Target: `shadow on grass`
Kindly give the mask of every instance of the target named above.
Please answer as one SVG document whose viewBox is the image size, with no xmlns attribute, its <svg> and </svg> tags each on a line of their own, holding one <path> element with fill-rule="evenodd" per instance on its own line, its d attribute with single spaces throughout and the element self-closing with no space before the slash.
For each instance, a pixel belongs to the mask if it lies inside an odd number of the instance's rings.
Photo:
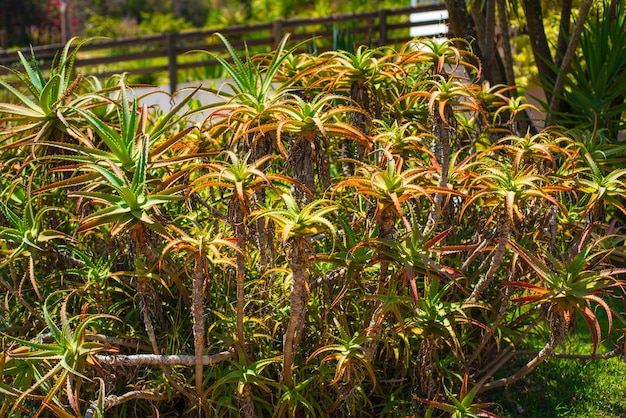
<svg viewBox="0 0 626 418">
<path fill-rule="evenodd" d="M 495 412 L 505 417 L 515 418 L 584 417 L 596 417 L 611 418 L 626 417 L 626 362 L 621 358 L 617 357 L 606 360 L 586 361 L 569 359 L 549 358 L 524 379 L 504 388 L 493 391 L 486 396 L 500 406 Z M 591 354 L 593 344 L 583 321 L 579 321 L 579 327 L 564 347 L 560 347 L 557 351 L 578 354 Z M 500 377 L 512 374 L 531 358 L 523 357 L 512 362 L 502 372 Z M 601 345 L 598 349 L 598 353 L 609 351 L 614 347 Z M 606 318 L 602 318 L 601 322 L 605 331 Z M 537 346 L 541 346 L 538 336 Z"/>
<path fill-rule="evenodd" d="M 626 364 L 616 358 L 603 361 L 585 362 L 554 358 L 546 361 L 525 379 L 489 395 L 501 406 L 500 414 L 507 417 L 518 418 L 551 417 L 626 417 Z M 522 362 L 516 365 L 521 366 Z"/>
</svg>

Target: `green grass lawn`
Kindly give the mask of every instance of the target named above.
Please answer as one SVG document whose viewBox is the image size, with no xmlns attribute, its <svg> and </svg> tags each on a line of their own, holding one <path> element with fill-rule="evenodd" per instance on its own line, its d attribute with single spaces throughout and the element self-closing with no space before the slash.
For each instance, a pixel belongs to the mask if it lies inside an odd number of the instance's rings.
<svg viewBox="0 0 626 418">
<path fill-rule="evenodd" d="M 606 360 L 584 361 L 571 359 L 551 358 L 543 363 L 527 377 L 506 388 L 492 392 L 490 398 L 497 401 L 498 407 L 493 411 L 500 415 L 513 418 L 556 417 L 596 417 L 611 418 L 626 417 L 626 363 L 623 358 L 617 357 Z M 590 354 L 592 350 L 591 338 L 584 322 L 580 319 L 575 333 L 576 338 L 570 338 L 564 347 L 559 347 L 558 352 L 576 354 Z M 512 362 L 509 373 L 531 358 L 525 357 Z M 604 353 L 612 349 L 609 344 L 601 344 L 598 348 L 597 353 Z M 603 321 L 603 330 L 606 330 L 606 317 Z M 538 336 L 536 348 L 542 344 Z"/>
</svg>

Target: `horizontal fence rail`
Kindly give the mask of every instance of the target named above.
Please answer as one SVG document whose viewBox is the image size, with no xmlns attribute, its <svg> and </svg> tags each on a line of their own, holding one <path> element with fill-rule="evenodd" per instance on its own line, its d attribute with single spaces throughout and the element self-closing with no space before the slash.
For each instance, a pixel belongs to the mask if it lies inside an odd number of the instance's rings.
<svg viewBox="0 0 626 418">
<path fill-rule="evenodd" d="M 268 23 L 232 26 L 218 29 L 207 29 L 110 40 L 93 40 L 81 46 L 74 66 L 82 73 L 104 77 L 119 73 L 138 74 L 167 73 L 171 92 L 175 92 L 182 70 L 198 69 L 219 66 L 218 62 L 207 54 L 197 51 L 210 51 L 214 53 L 227 53 L 226 48 L 214 34 L 218 32 L 225 36 L 237 51 L 269 52 L 275 48 L 285 34 L 290 33 L 290 42 L 309 41 L 305 48 L 315 51 L 324 51 L 333 48 L 333 38 L 343 37 L 357 45 L 377 46 L 404 43 L 412 39 L 411 32 L 417 28 L 429 29 L 447 23 L 447 10 L 443 4 L 381 10 L 370 12 L 340 14 L 319 18 L 278 19 Z M 31 49 L 41 69 L 48 69 L 54 57 L 64 47 L 63 43 L 20 49 L 26 58 L 31 58 Z M 10 74 L 6 67 L 15 67 L 19 62 L 18 51 L 0 51 L 0 76 Z M 448 33 L 425 33 L 421 31 L 423 36 L 444 36 Z M 416 19 L 410 18 L 422 15 L 427 19 Z"/>
</svg>

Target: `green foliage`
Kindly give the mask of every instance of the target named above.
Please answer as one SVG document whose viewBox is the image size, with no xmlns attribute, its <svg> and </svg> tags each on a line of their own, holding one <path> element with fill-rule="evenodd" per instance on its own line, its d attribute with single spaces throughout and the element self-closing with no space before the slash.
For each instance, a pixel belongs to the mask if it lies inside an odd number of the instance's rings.
<svg viewBox="0 0 626 418">
<path fill-rule="evenodd" d="M 93 14 L 88 19 L 84 28 L 86 36 L 95 37 L 101 36 L 106 37 L 117 38 L 132 37 L 137 36 L 139 32 L 137 22 L 129 18 L 119 18 L 105 15 Z"/>
<path fill-rule="evenodd" d="M 116 17 L 108 15 L 93 14 L 89 18 L 85 26 L 85 33 L 89 36 L 94 36 L 116 38 L 132 37 L 146 35 L 183 31 L 187 29 L 193 29 L 194 26 L 182 18 L 173 16 L 172 13 L 149 12 L 141 11 L 140 17 L 139 21 L 126 17 Z"/>
<path fill-rule="evenodd" d="M 193 26 L 182 18 L 175 18 L 172 13 L 151 13 L 141 12 L 141 19 L 139 25 L 139 30 L 140 34 L 154 34 L 172 32 L 179 32 L 188 29 L 193 29 Z"/>
<path fill-rule="evenodd" d="M 198 105 L 192 91 L 168 112 L 143 104 L 122 75 L 105 81 L 73 75 L 70 44 L 47 74 L 25 58 L 7 102 L 0 103 L 0 283 L 3 354 L 0 358 L 0 415 L 9 417 L 54 415 L 59 417 L 185 414 L 203 416 L 495 416 L 494 389 L 517 382 L 551 356 L 567 354 L 583 330 L 589 340 L 581 359 L 607 358 L 624 354 L 624 268 L 622 147 L 596 132 L 547 130 L 536 135 L 517 135 L 514 121 L 526 104 L 506 96 L 507 87 L 479 83 L 480 63 L 453 42 L 412 41 L 401 47 L 307 54 L 283 40 L 273 54 L 239 56 L 223 36 L 228 52 L 222 56 L 209 52 L 232 78 L 230 93 L 209 89 L 218 102 Z M 531 362 L 510 367 L 509 359 L 530 354 Z M 572 332 L 578 318 L 587 325 Z"/>
<path fill-rule="evenodd" d="M 564 124 L 572 124 L 585 130 L 597 130 L 608 129 L 610 137 L 615 137 L 619 131 L 623 131 L 625 127 L 623 116 L 626 111 L 626 87 L 621 81 L 626 73 L 626 34 L 624 30 L 626 23 L 623 2 L 616 12 L 616 16 L 611 22 L 608 11 L 608 2 L 604 2 L 604 8 L 597 11 L 595 17 L 589 20 L 582 32 L 580 42 L 580 55 L 574 60 L 572 68 L 566 72 L 566 88 L 562 98 L 569 105 L 569 111 L 565 114 L 559 114 L 557 120 Z"/>
</svg>

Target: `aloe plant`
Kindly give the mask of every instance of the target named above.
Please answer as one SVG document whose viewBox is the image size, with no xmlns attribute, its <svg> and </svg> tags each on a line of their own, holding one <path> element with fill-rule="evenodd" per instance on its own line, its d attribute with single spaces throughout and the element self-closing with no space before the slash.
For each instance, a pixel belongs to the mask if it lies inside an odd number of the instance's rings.
<svg viewBox="0 0 626 418">
<path fill-rule="evenodd" d="M 4 353 L 2 375 L 18 383 L 14 388 L 8 387 L 3 383 L 3 391 L 6 397 L 1 407 L 2 413 L 10 416 L 18 409 L 23 410 L 22 403 L 27 399 L 41 399 L 42 405 L 35 411 L 29 411 L 35 416 L 40 416 L 47 407 L 54 412 L 61 411 L 67 414 L 60 399 L 60 393 L 63 389 L 75 414 L 81 415 L 77 397 L 81 386 L 91 380 L 85 375 L 87 367 L 96 367 L 94 355 L 112 349 L 99 342 L 88 341 L 84 338 L 91 322 L 103 319 L 117 319 L 108 315 L 91 315 L 84 318 L 68 318 L 66 308 L 70 295 L 66 296 L 60 308 L 61 328 L 54 322 L 49 305 L 58 300 L 62 293 L 49 295 L 41 309 L 52 338 L 52 343 L 42 343 L 9 337 L 19 346 Z M 73 322 L 78 322 L 74 327 Z"/>
<path fill-rule="evenodd" d="M 81 40 L 73 47 L 74 39 L 68 42 L 52 64 L 49 74 L 45 75 L 38 65 L 36 58 L 31 50 L 32 56 L 30 62 L 20 51 L 18 54 L 24 73 L 11 68 L 7 68 L 20 82 L 25 91 L 15 87 L 5 80 L 0 79 L 0 86 L 9 91 L 18 103 L 0 103 L 1 120 L 9 123 L 10 128 L 0 138 L 4 144 L 13 147 L 36 143 L 51 138 L 62 141 L 62 138 L 54 138 L 63 135 L 71 135 L 79 121 L 76 117 L 76 110 L 80 109 L 89 98 L 77 94 L 83 76 L 74 74 L 74 65 L 78 49 L 88 40 Z M 18 135 L 19 141 L 10 140 Z"/>
<path fill-rule="evenodd" d="M 329 213 L 335 210 L 334 206 L 326 205 L 324 201 L 314 201 L 300 209 L 292 196 L 287 194 L 282 194 L 285 209 L 270 209 L 262 211 L 255 216 L 269 218 L 276 222 L 279 228 L 282 244 L 291 243 L 290 265 L 292 273 L 292 280 L 290 300 L 290 320 L 284 336 L 283 363 L 283 382 L 289 388 L 293 388 L 294 383 L 292 370 L 294 359 L 299 347 L 299 342 L 303 336 L 308 298 L 306 286 L 310 274 L 309 269 L 309 254 L 311 250 L 309 238 L 320 233 L 326 232 L 333 234 L 337 232 L 332 222 L 325 217 Z"/>
<path fill-rule="evenodd" d="M 0 415 L 112 416 L 185 414 L 203 416 L 490 416 L 493 388 L 516 383 L 552 355 L 569 355 L 565 337 L 579 338 L 570 328 L 576 317 L 585 322 L 592 340 L 587 360 L 623 355 L 623 281 L 624 237 L 621 229 L 624 145 L 612 141 L 609 131 L 547 129 L 538 134 L 514 131 L 526 102 L 507 98 L 509 87 L 481 82 L 481 65 L 455 41 L 414 40 L 398 48 L 368 49 L 315 55 L 297 52 L 284 37 L 274 53 L 238 56 L 230 41 L 220 37 L 227 54 L 214 55 L 232 76 L 232 94 L 208 88 L 219 96 L 217 104 L 197 104 L 193 90 L 168 112 L 148 106 L 122 75 L 103 81 L 85 76 L 72 88 L 55 75 L 44 98 L 49 102 L 62 83 L 68 95 L 46 119 L 7 90 L 12 103 L 0 106 L 0 270 L 0 328 L 4 349 L 0 359 Z M 38 106 L 39 94 L 27 86 L 31 75 L 41 82 L 34 62 L 12 88 Z M 529 354 L 540 336 L 546 337 L 527 363 L 516 369 L 512 358 Z M 363 145 L 363 154 L 345 158 L 345 140 Z M 75 43 L 67 47 L 66 67 L 71 61 Z M 203 110 L 204 121 L 190 120 Z M 604 315 L 611 327 L 598 326 Z"/>
</svg>

